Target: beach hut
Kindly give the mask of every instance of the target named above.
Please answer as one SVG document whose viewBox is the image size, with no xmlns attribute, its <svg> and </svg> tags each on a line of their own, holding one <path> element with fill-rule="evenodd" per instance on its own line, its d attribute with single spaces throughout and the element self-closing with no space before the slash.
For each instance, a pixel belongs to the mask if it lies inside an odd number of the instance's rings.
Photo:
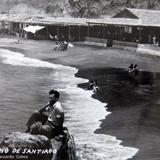
<svg viewBox="0 0 160 160">
<path fill-rule="evenodd" d="M 136 27 L 131 26 L 133 30 L 134 35 L 138 38 L 140 43 L 153 43 L 153 37 L 156 36 L 158 42 L 160 35 L 160 11 L 153 10 L 141 9 L 126 8 L 120 12 L 112 17 L 113 18 L 119 19 L 121 22 L 121 19 L 128 19 L 128 18 L 132 20 L 139 20 L 139 24 L 136 25 Z"/>
<path fill-rule="evenodd" d="M 59 40 L 74 41 L 79 41 L 83 40 L 87 33 L 87 26 L 86 19 L 78 18 L 61 18 L 47 17 L 41 20 L 41 22 L 45 24 L 47 26 L 48 34 L 53 35 L 51 36 L 57 35 Z"/>
<path fill-rule="evenodd" d="M 18 20 L 18 17 L 15 21 L 15 19 L 10 19 L 9 22 L 11 24 L 12 28 L 9 29 L 13 32 L 23 31 L 21 30 L 27 26 L 36 26 L 36 25 L 40 26 L 44 26 L 46 27 L 38 31 L 33 35 L 33 33 L 29 32 L 28 33 L 28 38 L 45 39 L 52 39 L 51 37 L 55 38 L 53 37 L 56 35 L 57 35 L 59 40 L 74 41 L 79 41 L 84 40 L 87 34 L 87 26 L 86 19 L 80 18 L 64 18 L 46 17 L 40 17 L 42 18 L 34 17 L 29 17 L 27 18 Z"/>
<path fill-rule="evenodd" d="M 113 16 L 99 19 L 75 18 L 62 18 L 48 17 L 46 16 L 42 17 L 34 15 L 35 16 L 23 15 L 14 15 L 6 17 L 3 21 L 9 23 L 8 28 L 10 33 L 21 33 L 24 37 L 24 32 L 23 28 L 30 25 L 34 26 L 38 25 L 39 26 L 46 26 L 31 36 L 29 32 L 29 38 L 44 39 L 52 39 L 56 34 L 59 40 L 76 41 L 82 41 L 86 39 L 86 37 L 90 37 L 98 40 L 101 39 L 110 39 L 135 43 L 157 43 L 160 39 L 160 11 L 141 9 L 134 9 L 126 8 Z"/>
<path fill-rule="evenodd" d="M 115 15 L 114 16 L 101 19 L 92 19 L 88 21 L 87 21 L 89 29 L 88 36 L 91 37 L 102 38 L 106 38 L 106 40 L 110 36 L 115 40 L 131 42 L 142 43 L 153 43 L 153 39 L 155 35 L 156 39 L 160 39 L 160 11 L 151 10 L 143 9 L 135 9 L 125 8 L 125 9 L 121 11 Z"/>
</svg>

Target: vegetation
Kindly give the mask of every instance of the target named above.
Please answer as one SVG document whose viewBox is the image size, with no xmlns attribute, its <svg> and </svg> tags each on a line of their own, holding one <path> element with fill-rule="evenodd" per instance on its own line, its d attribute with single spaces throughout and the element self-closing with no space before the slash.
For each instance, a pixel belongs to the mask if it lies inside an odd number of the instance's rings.
<svg viewBox="0 0 160 160">
<path fill-rule="evenodd" d="M 42 13 L 49 14 L 53 16 L 60 16 L 65 17 L 63 16 L 82 17 L 86 17 L 90 18 L 94 17 L 99 17 L 103 15 L 109 15 L 114 14 L 125 7 L 132 8 L 137 8 L 152 9 L 159 10 L 160 8 L 160 0 L 1 0 L 0 11 L 4 13 L 4 12 L 17 13 L 32 13 L 30 14 L 37 13 Z"/>
</svg>

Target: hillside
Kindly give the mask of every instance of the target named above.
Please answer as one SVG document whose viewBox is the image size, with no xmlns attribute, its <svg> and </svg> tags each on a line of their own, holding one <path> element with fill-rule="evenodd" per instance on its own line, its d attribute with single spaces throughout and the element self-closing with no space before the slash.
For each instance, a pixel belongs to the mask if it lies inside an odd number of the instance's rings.
<svg viewBox="0 0 160 160">
<path fill-rule="evenodd" d="M 58 16 L 63 17 L 67 16 L 78 17 L 89 17 L 87 18 L 95 17 L 99 17 L 105 15 L 110 15 L 114 14 L 125 7 L 131 8 L 135 8 L 152 9 L 159 10 L 160 8 L 160 0 L 0 0 L 1 1 L 0 10 L 1 12 L 18 13 L 37 14 L 35 13 L 45 14 L 49 14 L 53 16 Z"/>
</svg>

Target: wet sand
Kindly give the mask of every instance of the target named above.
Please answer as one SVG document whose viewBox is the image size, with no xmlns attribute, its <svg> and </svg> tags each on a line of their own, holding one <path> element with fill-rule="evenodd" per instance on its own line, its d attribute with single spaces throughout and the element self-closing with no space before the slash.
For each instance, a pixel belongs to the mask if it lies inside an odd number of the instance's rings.
<svg viewBox="0 0 160 160">
<path fill-rule="evenodd" d="M 159 116 L 160 112 L 159 87 L 159 76 L 157 72 L 154 82 L 155 85 L 149 86 L 137 86 L 128 79 L 127 69 L 130 63 L 136 63 L 143 71 L 160 72 L 160 58 L 148 55 L 143 55 L 136 53 L 108 48 L 109 49 L 104 49 L 93 47 L 85 47 L 77 46 L 70 48 L 65 52 L 55 52 L 52 50 L 55 42 L 49 41 L 22 40 L 22 44 L 15 44 L 16 39 L 7 38 L 3 39 L 0 39 L 0 47 L 9 49 L 19 51 L 30 57 L 38 58 L 44 60 L 48 60 L 54 63 L 77 67 L 80 70 L 76 76 L 78 76 L 89 79 L 97 79 L 101 90 L 96 94 L 92 96 L 103 102 L 108 102 L 107 110 L 113 112 L 103 120 L 100 129 L 95 130 L 95 133 L 102 134 L 108 134 L 114 136 L 123 141 L 123 145 L 139 148 L 140 149 L 139 153 L 135 156 L 134 160 L 158 160 L 160 156 L 159 154 L 160 140 L 160 120 Z M 80 87 L 86 88 L 88 84 L 81 84 Z"/>
</svg>

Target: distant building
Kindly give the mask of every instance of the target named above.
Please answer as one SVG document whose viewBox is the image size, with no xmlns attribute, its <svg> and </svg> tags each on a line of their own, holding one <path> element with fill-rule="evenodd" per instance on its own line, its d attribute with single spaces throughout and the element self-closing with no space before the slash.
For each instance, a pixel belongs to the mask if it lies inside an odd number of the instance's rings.
<svg viewBox="0 0 160 160">
<path fill-rule="evenodd" d="M 41 30 L 34 34 L 32 33 L 28 33 L 28 38 L 43 39 L 48 39 L 52 36 L 57 35 L 59 39 L 64 39 L 68 41 L 81 41 L 85 40 L 85 37 L 90 37 L 96 39 L 110 39 L 114 40 L 130 42 L 135 43 L 156 43 L 160 41 L 160 11 L 140 9 L 134 9 L 126 8 L 112 17 L 108 17 L 103 19 L 98 19 L 76 18 L 63 18 L 47 17 L 43 17 L 39 18 L 38 16 L 30 17 L 25 16 L 27 15 L 21 15 L 21 17 L 18 15 L 14 15 L 6 17 L 3 21 L 8 23 L 9 33 L 19 32 L 23 34 L 24 31 L 23 28 L 30 25 L 34 25 L 45 26 L 44 30 Z"/>
<path fill-rule="evenodd" d="M 115 18 L 119 18 L 119 20 L 127 18 L 134 20 L 139 20 L 139 21 L 137 24 L 136 22 L 134 26 L 130 26 L 128 27 L 132 27 L 131 30 L 133 29 L 133 31 L 132 31 L 136 38 L 139 38 L 141 44 L 142 43 L 153 43 L 153 39 L 155 35 L 158 42 L 159 41 L 160 35 L 160 11 L 153 10 L 139 9 L 131 9 L 127 8 L 125 9 L 114 16 L 112 17 Z M 136 24 L 136 27 L 133 27 L 135 26 Z"/>
</svg>

